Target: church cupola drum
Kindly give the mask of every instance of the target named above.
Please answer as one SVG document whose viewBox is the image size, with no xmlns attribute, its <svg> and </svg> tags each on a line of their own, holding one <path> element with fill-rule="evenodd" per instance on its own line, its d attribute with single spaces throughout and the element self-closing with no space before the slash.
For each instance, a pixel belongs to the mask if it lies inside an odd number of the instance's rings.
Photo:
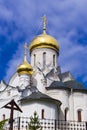
<svg viewBox="0 0 87 130">
<path fill-rule="evenodd" d="M 28 85 L 30 85 L 31 81 L 31 77 L 33 73 L 33 69 L 31 65 L 28 63 L 26 55 L 26 50 L 27 46 L 25 45 L 24 59 L 23 63 L 18 66 L 17 71 L 17 72 L 19 76 L 19 86 L 23 86 L 24 87 Z"/>
<path fill-rule="evenodd" d="M 26 49 L 24 55 L 24 60 L 23 64 L 20 64 L 17 69 L 18 74 L 21 75 L 26 74 L 31 75 L 33 72 L 33 68 L 32 67 L 28 62 L 26 56 Z"/>
<path fill-rule="evenodd" d="M 51 36 L 46 33 L 46 22 L 47 24 L 46 16 L 44 16 L 43 19 L 43 33 L 40 35 L 39 35 L 32 40 L 29 46 L 29 49 L 31 57 L 31 62 L 32 66 L 35 66 L 39 61 L 40 63 L 43 67 L 48 64 L 50 63 L 51 64 L 54 66 L 57 66 L 57 57 L 59 54 L 59 45 L 57 41 L 54 37 Z M 49 59 L 51 60 L 48 60 Z"/>
</svg>

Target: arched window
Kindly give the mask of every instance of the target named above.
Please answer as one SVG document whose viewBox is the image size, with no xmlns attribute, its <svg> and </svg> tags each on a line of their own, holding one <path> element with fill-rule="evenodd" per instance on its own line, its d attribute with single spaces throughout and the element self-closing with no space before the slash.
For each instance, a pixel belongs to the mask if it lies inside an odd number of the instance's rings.
<svg viewBox="0 0 87 130">
<path fill-rule="evenodd" d="M 34 54 L 34 67 L 36 64 L 36 54 Z"/>
<path fill-rule="evenodd" d="M 55 66 L 55 55 L 53 55 L 53 66 Z"/>
<path fill-rule="evenodd" d="M 11 91 L 9 91 L 11 90 L 7 91 L 7 96 L 10 96 L 11 95 Z"/>
<path fill-rule="evenodd" d="M 80 110 L 77 111 L 78 121 L 81 122 L 82 120 L 82 111 Z"/>
<path fill-rule="evenodd" d="M 46 52 L 44 52 L 43 55 L 43 67 L 45 67 L 46 63 Z"/>
<path fill-rule="evenodd" d="M 67 116 L 68 108 L 65 108 L 65 121 L 67 121 Z"/>
<path fill-rule="evenodd" d="M 3 120 L 5 120 L 5 114 L 2 115 Z"/>
<path fill-rule="evenodd" d="M 44 119 L 44 109 L 42 109 L 41 114 L 41 118 Z"/>
</svg>

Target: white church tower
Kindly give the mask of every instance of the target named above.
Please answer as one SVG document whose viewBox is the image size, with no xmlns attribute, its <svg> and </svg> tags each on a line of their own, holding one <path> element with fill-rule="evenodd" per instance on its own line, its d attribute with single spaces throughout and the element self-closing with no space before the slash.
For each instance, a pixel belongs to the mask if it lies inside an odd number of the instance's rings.
<svg viewBox="0 0 87 130">
<path fill-rule="evenodd" d="M 45 78 L 49 72 L 50 72 L 54 69 L 58 74 L 58 63 L 59 49 L 59 45 L 57 41 L 54 37 L 51 36 L 46 33 L 46 25 L 47 21 L 45 15 L 43 18 L 44 23 L 43 21 L 43 33 L 40 35 L 34 38 L 31 42 L 29 46 L 29 50 L 31 59 L 31 64 L 34 69 L 34 81 L 35 79 L 39 82 L 35 83 L 37 82 L 34 83 L 37 84 L 38 88 L 41 92 L 45 92 L 45 90 L 44 85 L 45 87 L 50 85 L 51 81 L 51 80 L 49 81 L 50 80 Z M 54 74 L 54 77 L 56 81 L 56 76 Z M 53 80 L 54 80 L 53 78 L 52 81 Z M 58 80 L 58 77 L 57 78 Z"/>
<path fill-rule="evenodd" d="M 33 72 L 33 70 L 32 66 L 28 63 L 26 55 L 26 45 L 23 47 L 25 47 L 24 58 L 24 59 L 23 63 L 18 66 L 17 70 L 19 77 L 19 84 L 18 84 L 20 91 L 24 90 L 26 88 L 30 87 L 31 85 L 31 76 Z M 20 96 L 25 96 L 29 95 L 29 93 L 28 95 L 29 91 L 27 91 L 27 88 L 26 91 L 27 92 L 23 93 L 25 94 Z"/>
<path fill-rule="evenodd" d="M 57 63 L 59 52 L 59 47 L 58 43 L 55 38 L 51 36 L 46 34 L 46 17 L 44 16 L 43 18 L 44 22 L 43 29 L 43 33 L 40 35 L 34 38 L 31 42 L 29 46 L 30 53 L 31 59 L 31 64 L 33 67 L 39 63 L 40 63 L 42 68 L 45 68 L 47 64 L 48 66 L 50 63 L 53 68 L 56 67 L 57 67 L 58 61 Z"/>
</svg>

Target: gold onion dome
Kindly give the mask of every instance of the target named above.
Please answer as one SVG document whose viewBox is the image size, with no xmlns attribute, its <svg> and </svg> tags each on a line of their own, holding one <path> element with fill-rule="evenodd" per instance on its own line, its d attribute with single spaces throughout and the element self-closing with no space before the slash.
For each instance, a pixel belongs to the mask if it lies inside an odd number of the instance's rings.
<svg viewBox="0 0 87 130">
<path fill-rule="evenodd" d="M 26 56 L 26 52 L 24 55 L 24 60 L 23 64 L 20 64 L 17 69 L 17 71 L 19 75 L 26 74 L 31 75 L 33 72 L 32 66 L 28 63 Z"/>
<path fill-rule="evenodd" d="M 59 49 L 59 45 L 57 41 L 54 37 L 51 36 L 46 34 L 46 17 L 44 16 L 43 18 L 44 22 L 43 29 L 43 33 L 40 35 L 39 35 L 32 40 L 30 45 L 29 48 L 30 52 L 35 49 L 40 48 L 48 48 L 56 50 L 58 53 Z"/>
</svg>

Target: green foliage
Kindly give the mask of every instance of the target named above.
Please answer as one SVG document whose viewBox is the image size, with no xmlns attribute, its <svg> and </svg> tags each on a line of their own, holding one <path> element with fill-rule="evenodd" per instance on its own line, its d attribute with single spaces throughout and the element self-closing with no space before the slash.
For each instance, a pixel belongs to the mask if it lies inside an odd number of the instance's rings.
<svg viewBox="0 0 87 130">
<path fill-rule="evenodd" d="M 36 111 L 35 111 L 33 116 L 30 117 L 29 128 L 29 130 L 42 130 L 42 128 L 40 124 L 39 118 Z"/>
<path fill-rule="evenodd" d="M 5 123 L 8 119 L 0 121 L 0 130 L 3 130 L 3 127 Z"/>
</svg>

